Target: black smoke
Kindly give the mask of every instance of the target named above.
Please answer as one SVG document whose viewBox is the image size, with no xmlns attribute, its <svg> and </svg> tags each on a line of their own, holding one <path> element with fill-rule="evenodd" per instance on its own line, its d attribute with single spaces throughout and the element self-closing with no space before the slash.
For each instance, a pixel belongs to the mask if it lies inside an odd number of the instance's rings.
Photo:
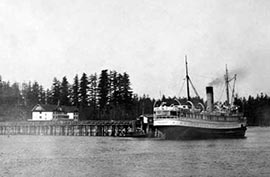
<svg viewBox="0 0 270 177">
<path fill-rule="evenodd" d="M 234 69 L 230 71 L 229 69 L 228 73 L 229 71 L 229 80 L 233 78 L 235 75 L 236 73 L 237 79 L 237 80 L 241 80 L 247 76 L 248 74 L 246 70 L 247 69 L 241 68 L 236 68 L 238 69 Z M 224 75 L 219 75 L 221 76 L 217 77 L 210 82 L 209 83 L 208 85 L 211 86 L 215 86 L 223 84 L 225 81 L 225 72 L 224 70 Z"/>
</svg>

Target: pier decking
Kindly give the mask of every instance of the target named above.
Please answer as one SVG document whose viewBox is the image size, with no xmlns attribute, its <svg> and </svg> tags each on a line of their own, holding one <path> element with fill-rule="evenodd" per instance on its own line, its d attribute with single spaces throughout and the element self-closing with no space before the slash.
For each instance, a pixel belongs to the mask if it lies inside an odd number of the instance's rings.
<svg viewBox="0 0 270 177">
<path fill-rule="evenodd" d="M 134 131 L 135 125 L 135 121 L 133 120 L 93 120 L 89 121 L 31 121 L 9 122 L 0 122 L 0 135 L 45 135 L 66 136 L 125 136 L 125 133 L 129 130 Z"/>
</svg>

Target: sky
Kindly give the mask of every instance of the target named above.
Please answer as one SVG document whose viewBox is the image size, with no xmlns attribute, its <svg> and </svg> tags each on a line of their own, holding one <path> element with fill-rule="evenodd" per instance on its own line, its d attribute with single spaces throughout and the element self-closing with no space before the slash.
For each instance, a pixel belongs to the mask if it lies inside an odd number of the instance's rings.
<svg viewBox="0 0 270 177">
<path fill-rule="evenodd" d="M 53 78 L 62 79 L 65 75 L 71 84 L 76 73 L 80 76 L 83 72 L 89 74 L 100 73 L 102 69 L 115 70 L 120 73 L 127 72 L 130 76 L 132 90 L 139 95 L 145 94 L 158 99 L 161 95 L 174 96 L 185 96 L 186 92 L 183 86 L 185 75 L 185 55 L 187 55 L 190 77 L 200 96 L 205 98 L 205 87 L 214 80 L 218 80 L 223 77 L 226 64 L 231 77 L 237 73 L 236 90 L 239 96 L 248 96 L 263 93 L 270 94 L 270 0 L 198 0 L 194 1 L 186 0 L 72 0 L 0 0 L 0 74 L 3 80 L 8 80 L 12 82 L 20 82 L 37 81 L 47 88 L 51 87 Z M 215 100 L 225 99 L 222 84 L 214 84 Z"/>
</svg>

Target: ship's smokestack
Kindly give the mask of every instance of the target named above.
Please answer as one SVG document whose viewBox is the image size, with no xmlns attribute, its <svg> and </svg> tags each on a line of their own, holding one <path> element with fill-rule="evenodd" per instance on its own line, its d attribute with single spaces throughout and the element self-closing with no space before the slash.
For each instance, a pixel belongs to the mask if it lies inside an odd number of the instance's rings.
<svg viewBox="0 0 270 177">
<path fill-rule="evenodd" d="M 211 111 L 209 112 L 213 111 L 214 107 L 214 98 L 213 87 L 212 86 L 208 86 L 207 88 L 206 86 L 207 101 L 207 111 Z"/>
</svg>

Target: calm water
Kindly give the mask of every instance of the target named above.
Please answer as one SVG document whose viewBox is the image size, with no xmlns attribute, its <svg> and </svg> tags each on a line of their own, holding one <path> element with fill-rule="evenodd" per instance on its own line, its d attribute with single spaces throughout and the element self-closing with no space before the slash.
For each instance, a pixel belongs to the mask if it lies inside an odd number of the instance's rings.
<svg viewBox="0 0 270 177">
<path fill-rule="evenodd" d="M 270 128 L 248 128 L 246 139 L 224 140 L 214 140 L 172 141 L 153 139 L 139 139 L 111 137 L 75 137 L 53 136 L 0 136 L 0 176 L 58 176 L 62 177 L 71 176 L 142 176 L 151 176 L 155 177 L 162 176 L 270 176 Z"/>
</svg>

